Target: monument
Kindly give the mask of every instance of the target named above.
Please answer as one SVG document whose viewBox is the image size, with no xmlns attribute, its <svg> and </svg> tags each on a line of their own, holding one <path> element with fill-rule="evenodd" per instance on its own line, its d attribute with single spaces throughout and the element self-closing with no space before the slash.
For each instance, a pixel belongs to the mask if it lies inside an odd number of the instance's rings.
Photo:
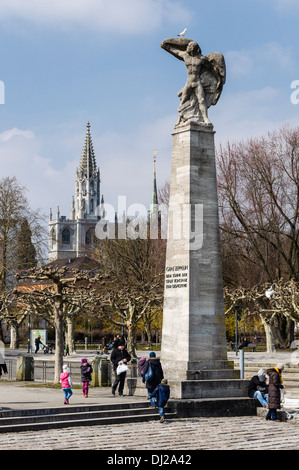
<svg viewBox="0 0 299 470">
<path fill-rule="evenodd" d="M 197 43 L 187 38 L 171 38 L 163 41 L 161 47 L 180 60 L 184 61 L 187 69 L 187 82 L 178 94 L 180 101 L 178 122 L 174 125 L 172 151 L 168 227 L 163 318 L 161 358 L 165 377 L 170 381 L 172 398 L 208 398 L 222 396 L 244 396 L 241 380 L 234 380 L 236 373 L 227 359 L 219 228 L 217 186 L 215 159 L 214 131 L 207 112 L 209 107 L 216 104 L 221 94 L 226 76 L 224 56 L 218 52 L 203 56 Z"/>
</svg>

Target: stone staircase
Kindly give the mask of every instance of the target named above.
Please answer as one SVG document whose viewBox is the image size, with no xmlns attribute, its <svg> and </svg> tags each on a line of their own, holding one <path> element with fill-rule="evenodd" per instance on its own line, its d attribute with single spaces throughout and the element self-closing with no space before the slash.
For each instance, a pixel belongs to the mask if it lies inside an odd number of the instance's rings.
<svg viewBox="0 0 299 470">
<path fill-rule="evenodd" d="M 285 367 L 282 374 L 283 382 L 284 387 L 285 385 L 286 393 L 288 398 L 297 398 L 299 401 L 299 365 L 289 363 L 285 363 L 284 366 Z M 245 363 L 244 368 L 244 379 L 251 379 L 252 376 L 257 374 L 258 370 L 262 368 L 266 371 L 266 370 L 274 367 L 273 363 L 261 362 L 251 362 Z M 239 366 L 239 362 L 235 362 L 235 369 L 238 370 Z"/>
<path fill-rule="evenodd" d="M 74 406 L 70 405 L 62 407 L 10 410 L 8 409 L 0 411 L 0 433 L 27 431 L 42 430 L 67 427 L 101 425 L 146 421 L 155 420 L 159 420 L 159 416 L 157 410 L 149 407 L 149 402 L 126 403 L 101 405 Z M 165 417 L 169 419 L 177 417 L 176 412 L 165 407 Z"/>
</svg>

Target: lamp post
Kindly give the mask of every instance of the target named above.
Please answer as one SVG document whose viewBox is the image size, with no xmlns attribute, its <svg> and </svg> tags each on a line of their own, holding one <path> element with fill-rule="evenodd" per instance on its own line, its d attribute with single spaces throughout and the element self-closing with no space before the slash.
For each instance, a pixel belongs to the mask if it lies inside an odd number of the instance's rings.
<svg viewBox="0 0 299 470">
<path fill-rule="evenodd" d="M 235 305 L 235 346 L 236 356 L 238 356 L 238 316 L 239 306 L 237 305 Z"/>
<path fill-rule="evenodd" d="M 30 313 L 30 309 L 28 312 L 28 347 L 27 352 L 30 353 L 31 351 L 31 344 L 29 343 L 31 343 L 30 339 L 31 341 L 30 334 L 31 322 Z"/>
</svg>

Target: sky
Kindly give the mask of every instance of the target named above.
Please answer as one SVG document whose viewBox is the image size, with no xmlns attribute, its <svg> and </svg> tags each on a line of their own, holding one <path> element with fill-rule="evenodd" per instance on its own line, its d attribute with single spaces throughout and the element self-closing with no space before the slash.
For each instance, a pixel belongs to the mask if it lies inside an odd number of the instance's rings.
<svg viewBox="0 0 299 470">
<path fill-rule="evenodd" d="M 16 176 L 20 184 L 27 188 L 27 195 L 32 209 L 40 209 L 46 216 L 59 205 L 61 215 L 69 216 L 72 197 L 75 193 L 75 176 L 83 148 L 87 121 L 90 122 L 93 145 L 101 176 L 101 192 L 106 202 L 117 209 L 118 196 L 126 196 L 127 206 L 135 203 L 150 207 L 153 173 L 153 156 L 156 149 L 157 184 L 161 187 L 170 177 L 172 131 L 177 120 L 178 92 L 185 84 L 187 75 L 185 64 L 160 48 L 161 42 L 187 28 L 186 36 L 200 44 L 203 55 L 218 51 L 224 55 L 227 71 L 226 83 L 217 105 L 209 108 L 209 117 L 214 125 L 216 146 L 263 135 L 287 124 L 294 127 L 299 125 L 299 62 L 298 32 L 299 8 L 298 0 L 60 0 L 1 0 L 0 19 L 1 64 L 0 71 L 0 177 Z"/>
</svg>

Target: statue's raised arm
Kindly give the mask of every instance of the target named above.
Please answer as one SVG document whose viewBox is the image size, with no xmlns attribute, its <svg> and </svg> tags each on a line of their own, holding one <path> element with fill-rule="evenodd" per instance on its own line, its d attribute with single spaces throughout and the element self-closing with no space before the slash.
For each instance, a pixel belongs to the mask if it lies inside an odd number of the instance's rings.
<svg viewBox="0 0 299 470">
<path fill-rule="evenodd" d="M 162 48 L 180 60 L 184 61 L 188 72 L 187 81 L 184 87 L 178 93 L 181 103 L 178 109 L 179 115 L 179 120 L 176 125 L 177 126 L 191 122 L 200 123 L 211 124 L 207 114 L 207 109 L 212 105 L 216 104 L 220 96 L 225 81 L 226 75 L 225 63 L 223 55 L 219 52 L 211 53 L 206 56 L 202 56 L 200 46 L 195 42 L 188 38 L 170 38 L 164 40 L 161 45 Z"/>
</svg>

